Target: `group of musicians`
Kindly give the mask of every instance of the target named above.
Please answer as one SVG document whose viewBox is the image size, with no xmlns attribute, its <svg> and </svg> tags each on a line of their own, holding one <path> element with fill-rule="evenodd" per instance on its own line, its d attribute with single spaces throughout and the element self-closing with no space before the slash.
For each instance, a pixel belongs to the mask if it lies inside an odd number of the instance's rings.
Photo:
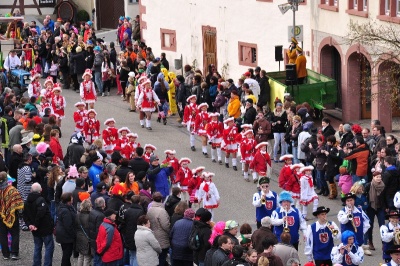
<svg viewBox="0 0 400 266">
<path fill-rule="evenodd" d="M 279 238 L 282 232 L 289 232 L 291 236 L 291 243 L 298 251 L 298 246 L 300 237 L 299 233 L 300 229 L 303 233 L 305 244 L 305 254 L 309 261 L 314 261 L 316 266 L 331 266 L 334 264 L 340 264 L 345 266 L 360 265 L 364 260 L 364 252 L 362 246 L 364 242 L 364 235 L 370 227 L 370 222 L 367 216 L 361 208 L 355 206 L 355 201 L 356 195 L 351 193 L 345 194 L 341 201 L 346 205 L 338 212 L 337 218 L 340 224 L 340 230 L 336 223 L 328 220 L 327 215 L 331 209 L 322 206 L 318 207 L 313 213 L 317 221 L 307 226 L 306 222 L 297 208 L 293 205 L 294 201 L 290 192 L 282 191 L 279 195 L 275 192 L 269 189 L 270 178 L 266 177 L 259 178 L 260 191 L 253 195 L 253 204 L 256 208 L 257 227 L 261 226 L 261 219 L 266 216 L 270 216 L 273 227 L 274 234 Z M 380 233 L 383 243 L 383 258 L 385 262 L 384 266 L 400 266 L 400 226 L 399 221 L 400 213 L 396 210 L 392 210 L 385 216 L 389 220 L 388 224 L 381 226 Z M 340 244 L 335 246 L 334 240 L 341 240 Z"/>
</svg>

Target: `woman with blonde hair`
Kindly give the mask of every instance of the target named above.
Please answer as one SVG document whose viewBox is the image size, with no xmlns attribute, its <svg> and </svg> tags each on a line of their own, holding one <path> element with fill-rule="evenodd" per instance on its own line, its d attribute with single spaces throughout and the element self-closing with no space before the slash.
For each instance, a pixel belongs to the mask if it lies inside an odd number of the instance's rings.
<svg viewBox="0 0 400 266">
<path fill-rule="evenodd" d="M 261 266 L 269 266 L 269 261 L 267 257 L 263 256 L 261 256 L 258 260 L 258 264 L 256 265 Z"/>
</svg>

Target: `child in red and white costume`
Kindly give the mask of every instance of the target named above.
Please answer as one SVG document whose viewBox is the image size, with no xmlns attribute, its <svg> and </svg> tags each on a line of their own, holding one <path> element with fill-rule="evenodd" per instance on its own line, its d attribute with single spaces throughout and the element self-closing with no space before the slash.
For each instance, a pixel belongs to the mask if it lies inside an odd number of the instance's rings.
<svg viewBox="0 0 400 266">
<path fill-rule="evenodd" d="M 223 132 L 223 141 L 222 148 L 225 152 L 225 164 L 226 168 L 229 168 L 229 160 L 231 154 L 232 156 L 232 164 L 233 170 L 237 171 L 237 158 L 238 144 L 236 139 L 237 139 L 238 134 L 239 134 L 236 126 L 234 122 L 234 118 L 232 117 L 225 120 L 224 119 L 224 124 L 226 124 L 226 127 Z"/>
<path fill-rule="evenodd" d="M 92 109 L 94 108 L 94 104 L 97 100 L 97 96 L 94 83 L 91 79 L 92 79 L 92 72 L 90 69 L 86 69 L 83 75 L 82 74 L 83 81 L 80 85 L 80 96 L 83 102 L 85 102 L 87 110 L 88 109 Z"/>
<path fill-rule="evenodd" d="M 134 158 L 136 153 L 136 148 L 139 147 L 140 147 L 140 143 L 136 141 L 138 137 L 138 134 L 136 133 L 129 133 L 126 135 L 128 139 L 128 142 L 123 149 L 121 153 L 122 153 L 123 156 L 128 159 Z"/>
<path fill-rule="evenodd" d="M 173 168 L 174 169 L 172 173 L 170 175 L 170 179 L 172 184 L 171 188 L 175 186 L 176 182 L 176 175 L 180 167 L 179 160 L 179 159 L 175 157 L 176 153 L 176 151 L 174 150 L 165 150 L 164 152 L 166 155 L 166 159 L 162 161 L 163 166 L 164 165 L 166 165 L 170 164 Z"/>
<path fill-rule="evenodd" d="M 243 134 L 244 137 L 240 143 L 241 157 L 242 162 L 244 162 L 244 180 L 248 182 L 250 181 L 248 172 L 250 163 L 253 161 L 256 149 L 255 148 L 257 144 L 254 138 L 254 134 L 252 130 L 253 129 L 247 129 Z M 257 179 L 253 179 L 254 183 L 257 183 Z"/>
<path fill-rule="evenodd" d="M 182 125 L 186 126 L 190 134 L 190 142 L 191 150 L 193 151 L 197 150 L 195 148 L 195 137 L 194 132 L 196 116 L 197 116 L 198 112 L 196 101 L 197 99 L 196 95 L 192 95 L 187 98 L 187 101 L 189 104 L 185 106 L 183 118 Z"/>
<path fill-rule="evenodd" d="M 33 69 L 30 71 L 31 75 L 30 80 L 31 78 L 31 82 L 28 86 L 28 95 L 30 99 L 33 95 L 34 96 L 37 98 L 39 97 L 42 89 L 42 86 L 40 82 L 40 78 L 41 76 L 39 72 L 38 72 L 34 69 Z"/>
<path fill-rule="evenodd" d="M 194 132 L 199 136 L 201 137 L 202 143 L 202 149 L 203 155 L 207 158 L 208 158 L 207 147 L 207 134 L 206 127 L 210 120 L 210 119 L 209 115 L 207 111 L 208 107 L 208 103 L 202 103 L 198 105 L 198 114 L 196 115 L 195 122 Z"/>
<path fill-rule="evenodd" d="M 223 132 L 223 123 L 218 121 L 219 115 L 221 114 L 217 113 L 210 113 L 209 116 L 211 120 L 207 125 L 206 129 L 209 143 L 211 143 L 211 156 L 212 162 L 216 162 L 215 155 L 215 150 L 217 150 L 217 158 L 220 165 L 222 165 L 222 154 L 221 147 Z"/>
<path fill-rule="evenodd" d="M 155 106 L 154 102 L 157 102 L 158 105 L 161 105 L 160 101 L 157 95 L 154 91 L 151 86 L 151 82 L 148 78 L 147 80 L 142 83 L 142 84 L 144 88 L 141 92 L 137 103 L 141 110 L 141 111 L 145 113 L 146 117 L 146 127 L 148 130 L 152 130 L 151 125 L 151 115 L 155 110 Z"/>
<path fill-rule="evenodd" d="M 203 172 L 205 168 L 204 166 L 200 166 L 192 170 L 192 177 L 189 182 L 188 189 L 189 197 L 190 197 L 189 201 L 191 205 L 191 207 L 195 210 L 199 208 L 199 202 L 198 191 L 201 184 L 203 180 L 202 177 L 202 172 Z"/>
<path fill-rule="evenodd" d="M 300 198 L 300 179 L 302 175 L 300 171 L 300 169 L 305 166 L 301 163 L 297 164 L 295 164 L 291 165 L 292 174 L 286 185 L 287 191 L 291 192 L 292 197 L 295 202 L 295 204 L 296 208 L 300 209 L 300 202 L 299 204 Z"/>
<path fill-rule="evenodd" d="M 145 144 L 144 148 L 145 152 L 143 156 L 144 160 L 149 163 L 150 163 L 150 159 L 151 155 L 153 155 L 155 150 L 157 150 L 155 146 L 151 144 Z"/>
<path fill-rule="evenodd" d="M 207 172 L 203 172 L 202 177 L 203 175 L 203 181 L 200 186 L 198 195 L 199 199 L 203 204 L 203 208 L 204 208 L 210 211 L 213 217 L 214 213 L 214 209 L 218 208 L 220 203 L 220 198 L 218 190 L 214 183 L 212 182 L 212 178 L 216 175 L 213 173 Z"/>
<path fill-rule="evenodd" d="M 104 124 L 107 128 L 104 129 L 102 134 L 103 142 L 103 150 L 108 154 L 112 154 L 114 149 L 117 145 L 118 139 L 118 130 L 115 126 L 115 122 L 114 118 L 108 118 L 104 123 Z"/>
<path fill-rule="evenodd" d="M 44 87 L 41 92 L 41 95 L 42 93 L 44 97 L 50 101 L 53 95 L 53 89 L 54 85 L 53 78 L 50 76 L 48 76 L 45 81 L 44 83 Z"/>
<path fill-rule="evenodd" d="M 188 158 L 181 158 L 179 161 L 180 168 L 176 174 L 176 178 L 175 181 L 176 185 L 180 187 L 181 189 L 181 201 L 184 201 L 189 202 L 190 197 L 189 196 L 188 189 L 189 181 L 191 180 L 192 176 L 192 172 L 190 168 L 188 166 L 191 162 L 192 161 Z"/>
<path fill-rule="evenodd" d="M 87 112 L 85 109 L 85 103 L 83 102 L 77 102 L 75 105 L 75 106 L 78 110 L 75 111 L 73 115 L 73 117 L 75 124 L 75 132 L 79 132 L 83 130 L 85 120 L 87 119 Z"/>
<path fill-rule="evenodd" d="M 302 214 L 304 219 L 307 220 L 307 206 L 312 203 L 313 203 L 313 211 L 314 213 L 317 209 L 319 200 L 318 201 L 318 196 L 315 191 L 314 189 L 312 173 L 314 167 L 312 166 L 301 167 L 300 171 L 302 175 L 300 179 L 300 205 L 302 205 Z"/>
<path fill-rule="evenodd" d="M 126 136 L 131 132 L 128 127 L 123 127 L 117 130 L 120 135 L 119 139 L 117 141 L 117 146 L 120 146 L 122 150 L 123 150 L 128 143 L 129 142 L 129 138 Z"/>
<path fill-rule="evenodd" d="M 294 156 L 290 154 L 286 154 L 286 155 L 281 156 L 279 160 L 282 161 L 284 161 L 285 165 L 282 168 L 279 175 L 278 180 L 278 186 L 284 190 L 286 190 L 286 184 L 292 174 L 291 166 L 293 157 Z"/>
<path fill-rule="evenodd" d="M 65 109 L 66 105 L 66 101 L 64 97 L 61 94 L 62 89 L 58 83 L 55 83 L 53 89 L 53 96 L 51 100 L 51 105 L 53 109 L 54 115 L 55 113 L 57 117 L 58 115 L 57 124 L 60 128 L 61 126 L 61 121 L 64 117 Z"/>
<path fill-rule="evenodd" d="M 91 109 L 87 111 L 88 119 L 85 120 L 84 124 L 83 133 L 85 137 L 86 142 L 90 144 L 91 144 L 100 137 L 100 123 L 96 118 L 97 112 L 93 109 Z"/>
<path fill-rule="evenodd" d="M 271 161 L 270 157 L 267 151 L 268 142 L 262 142 L 258 144 L 255 146 L 256 152 L 254 158 L 250 163 L 249 167 L 253 172 L 252 171 L 253 181 L 256 182 L 257 181 L 259 177 L 265 176 L 270 177 L 271 175 L 272 170 Z"/>
<path fill-rule="evenodd" d="M 39 98 L 39 104 L 38 109 L 40 116 L 44 116 L 45 114 L 45 109 L 49 108 L 51 110 L 50 113 L 50 114 L 54 114 L 54 113 L 51 102 L 51 98 L 49 99 L 48 100 L 45 96 L 45 91 L 46 90 L 42 89 L 41 96 Z"/>
<path fill-rule="evenodd" d="M 242 124 L 241 127 L 242 130 L 241 131 L 239 135 L 238 133 L 236 140 L 238 144 L 239 142 L 239 152 L 241 152 L 241 148 L 240 146 L 243 139 L 244 138 L 245 138 L 244 134 L 247 130 L 251 130 L 253 127 L 253 125 L 249 124 Z M 242 174 L 244 177 L 245 161 L 243 159 L 241 160 L 242 166 Z M 244 157 L 240 154 L 240 155 L 242 159 Z"/>
<path fill-rule="evenodd" d="M 143 82 L 147 80 L 147 77 L 144 75 L 142 76 L 137 79 L 138 83 L 136 90 L 135 91 L 134 101 L 135 99 L 135 105 L 138 111 L 139 115 L 139 119 L 141 127 L 144 128 L 145 123 L 144 118 L 145 120 L 145 114 L 138 106 L 138 100 L 141 93 L 144 89 Z"/>
</svg>

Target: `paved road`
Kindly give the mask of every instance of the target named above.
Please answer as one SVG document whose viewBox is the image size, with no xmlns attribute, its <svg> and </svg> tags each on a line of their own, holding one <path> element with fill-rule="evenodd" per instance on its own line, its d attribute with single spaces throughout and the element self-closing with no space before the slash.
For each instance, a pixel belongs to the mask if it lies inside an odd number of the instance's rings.
<svg viewBox="0 0 400 266">
<path fill-rule="evenodd" d="M 196 143 L 197 151 L 193 153 L 190 149 L 188 134 L 185 128 L 181 127 L 176 121 L 176 117 L 169 118 L 166 126 L 156 122 L 153 116 L 152 131 L 140 128 L 137 113 L 128 112 L 128 103 L 121 101 L 121 97 L 116 95 L 116 89 L 113 89 L 110 97 L 100 97 L 95 106 L 99 118 L 101 122 L 110 117 L 115 117 L 117 127 L 127 126 L 134 132 L 138 133 L 139 137 L 138 139 L 142 146 L 147 143 L 151 143 L 157 147 L 156 155 L 163 159 L 164 156 L 163 151 L 167 149 L 176 149 L 178 158 L 187 157 L 191 158 L 193 163 L 189 166 L 193 168 L 201 165 L 205 166 L 207 171 L 214 172 L 216 175 L 214 181 L 221 195 L 221 204 L 215 213 L 215 221 L 235 219 L 241 224 L 246 222 L 250 224 L 255 228 L 255 210 L 251 203 L 252 196 L 256 189 L 255 185 L 244 181 L 240 169 L 237 173 L 231 168 L 227 169 L 223 166 L 213 163 L 202 155 L 200 147 L 202 145 L 198 139 Z M 69 135 L 73 132 L 74 128 L 72 117 L 72 113 L 74 110 L 74 105 L 79 99 L 79 95 L 71 90 L 67 90 L 62 93 L 67 98 L 66 118 L 63 122 L 62 129 L 64 138 L 60 139 L 65 152 L 68 143 Z M 1 265 L 18 265 L 27 266 L 32 264 L 33 244 L 31 233 L 27 232 L 21 232 L 20 254 L 21 260 L 17 262 L 2 262 Z M 381 260 L 381 247 L 380 238 L 376 227 L 374 233 L 376 251 L 373 251 L 373 257 L 366 257 L 364 265 L 377 265 Z M 320 206 L 323 205 L 332 209 L 328 216 L 338 224 L 336 216 L 341 206 L 340 199 L 332 200 L 322 197 L 320 200 Z M 275 164 L 273 174 L 271 188 L 279 194 L 280 190 L 277 185 L 277 174 L 283 164 Z M 61 249 L 57 244 L 54 256 L 54 265 L 60 265 Z M 305 257 L 303 254 L 304 245 L 302 242 L 299 248 L 302 265 L 305 261 Z M 114 33 L 107 33 L 107 41 L 114 39 Z M 309 209 L 309 216 L 311 219 L 311 209 Z M 153 48 L 157 54 L 157 49 Z"/>
</svg>

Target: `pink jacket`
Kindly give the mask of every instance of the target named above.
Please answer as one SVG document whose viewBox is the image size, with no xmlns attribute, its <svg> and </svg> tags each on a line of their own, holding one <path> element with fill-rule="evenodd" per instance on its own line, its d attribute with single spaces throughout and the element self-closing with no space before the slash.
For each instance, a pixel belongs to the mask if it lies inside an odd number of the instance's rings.
<svg viewBox="0 0 400 266">
<path fill-rule="evenodd" d="M 342 192 L 345 194 L 349 193 L 353 183 L 352 180 L 352 176 L 350 175 L 341 175 L 339 179 L 339 181 L 338 186 L 341 187 Z"/>
</svg>

